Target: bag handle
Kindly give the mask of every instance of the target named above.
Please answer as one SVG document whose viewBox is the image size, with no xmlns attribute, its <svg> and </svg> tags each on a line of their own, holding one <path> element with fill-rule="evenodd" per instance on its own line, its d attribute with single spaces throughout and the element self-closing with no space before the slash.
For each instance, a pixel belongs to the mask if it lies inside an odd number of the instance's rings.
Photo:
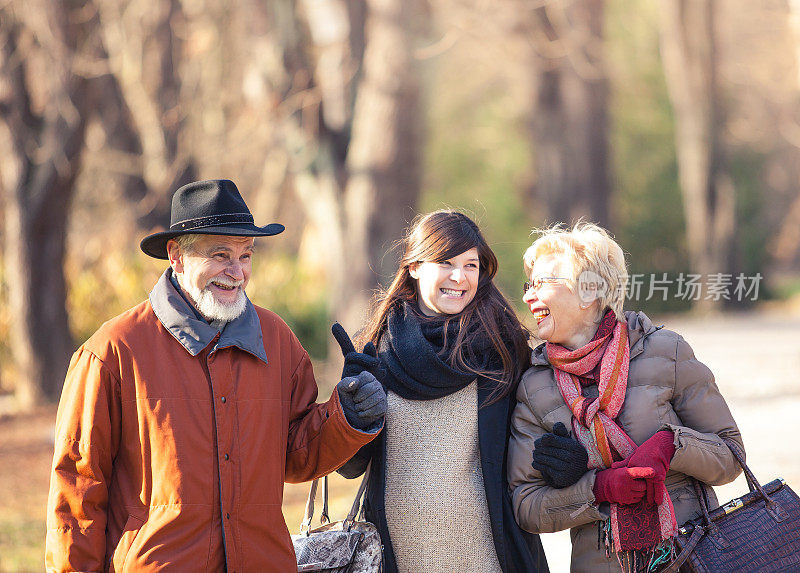
<svg viewBox="0 0 800 573">
<path fill-rule="evenodd" d="M 371 459 L 365 470 L 364 476 L 361 482 L 350 511 L 344 521 L 343 528 L 349 530 L 355 520 L 360 512 L 363 514 L 364 508 L 362 502 L 362 498 L 366 489 L 371 468 Z"/>
<path fill-rule="evenodd" d="M 738 464 L 742 467 L 747 483 L 750 492 L 757 492 L 759 496 L 765 501 L 767 511 L 778 520 L 783 520 L 779 517 L 782 511 L 778 505 L 769 496 L 765 491 L 745 461 L 744 454 L 737 442 L 723 436 L 722 440 L 731 452 Z M 710 533 L 715 536 L 717 535 L 717 528 L 710 518 L 710 511 L 707 494 L 704 485 L 694 478 L 690 477 L 691 481 L 699 502 L 702 512 L 703 527 Z"/>
<path fill-rule="evenodd" d="M 308 535 L 309 528 L 314 514 L 314 502 L 319 479 L 314 479 L 311 484 L 305 508 L 304 516 L 300 528 L 300 533 L 303 534 Z"/>
<path fill-rule="evenodd" d="M 697 480 L 690 476 L 690 478 L 702 510 L 702 524 L 696 524 L 685 546 L 678 556 L 667 567 L 658 573 L 676 573 L 690 555 L 703 536 L 707 533 L 715 536 L 718 529 L 710 518 L 707 493 L 704 486 Z M 765 491 L 745 461 L 744 455 L 738 443 L 728 438 L 721 437 L 723 441 L 733 455 L 737 462 L 743 469 L 750 493 L 756 491 L 765 502 L 766 509 L 776 521 L 783 521 L 786 515 L 778 503 L 773 500 Z"/>
<path fill-rule="evenodd" d="M 680 568 L 688 558 L 705 533 L 704 528 L 699 526 L 695 527 L 686 545 L 681 552 L 666 568 L 659 571 L 659 573 L 677 573 Z"/>
<path fill-rule="evenodd" d="M 314 514 L 315 499 L 319 481 L 322 480 L 322 498 L 323 503 L 322 512 L 320 518 L 320 524 L 325 524 L 330 523 L 330 519 L 328 509 L 328 476 L 326 475 L 321 478 L 314 479 L 311 483 L 305 509 L 304 517 L 301 523 L 300 534 L 308 536 L 311 524 Z M 351 509 L 344 522 L 343 527 L 349 530 L 359 511 L 362 507 L 361 500 L 367 485 L 371 462 L 369 462 L 366 469 Z"/>
<path fill-rule="evenodd" d="M 748 485 L 749 491 L 753 492 L 757 491 L 759 496 L 764 500 L 766 510 L 776 521 L 780 522 L 785 520 L 787 516 L 778 503 L 770 497 L 763 488 L 753 473 L 745 462 L 744 454 L 739 445 L 733 440 L 726 438 L 722 438 L 724 442 L 733 454 L 736 460 L 742 468 Z"/>
<path fill-rule="evenodd" d="M 690 480 L 699 503 L 702 513 L 703 527 L 706 528 L 713 526 L 710 518 L 708 496 L 704 486 L 700 481 L 690 476 Z"/>
<path fill-rule="evenodd" d="M 745 462 L 744 454 L 738 444 L 733 440 L 726 438 L 722 438 L 727 447 L 728 447 L 743 470 L 745 475 L 749 490 L 752 492 L 757 490 L 762 498 L 768 499 L 768 496 L 753 473 Z"/>
</svg>

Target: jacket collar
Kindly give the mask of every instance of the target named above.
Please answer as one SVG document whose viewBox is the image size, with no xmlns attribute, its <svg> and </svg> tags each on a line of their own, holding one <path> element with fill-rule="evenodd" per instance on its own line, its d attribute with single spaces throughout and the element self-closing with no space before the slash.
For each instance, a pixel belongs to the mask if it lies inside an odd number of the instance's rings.
<svg viewBox="0 0 800 573">
<path fill-rule="evenodd" d="M 201 319 L 170 280 L 172 269 L 168 268 L 162 275 L 150 293 L 149 299 L 154 312 L 159 321 L 192 356 L 196 356 L 204 349 L 219 335 L 214 350 L 234 346 L 251 354 L 266 363 L 267 359 L 260 322 L 254 306 L 248 299 L 244 313 L 224 326 L 221 332 Z"/>
<path fill-rule="evenodd" d="M 640 354 L 644 349 L 644 340 L 652 333 L 664 327 L 662 326 L 654 326 L 649 317 L 643 312 L 626 311 L 625 316 L 627 323 L 629 337 L 630 355 L 630 359 L 632 359 Z M 532 366 L 542 366 L 551 367 L 545 351 L 545 342 L 532 349 Z"/>
<path fill-rule="evenodd" d="M 655 326 L 647 315 L 643 312 L 626 311 L 625 315 L 627 322 L 629 336 L 630 354 L 631 359 L 643 352 L 645 339 L 653 333 L 663 328 L 663 325 Z"/>
</svg>

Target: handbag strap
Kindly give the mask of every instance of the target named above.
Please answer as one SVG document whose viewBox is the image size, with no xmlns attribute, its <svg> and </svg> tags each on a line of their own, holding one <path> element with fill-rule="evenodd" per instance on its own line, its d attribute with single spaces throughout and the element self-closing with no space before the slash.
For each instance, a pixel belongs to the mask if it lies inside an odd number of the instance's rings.
<svg viewBox="0 0 800 573">
<path fill-rule="evenodd" d="M 694 527 L 694 529 L 687 543 L 677 557 L 664 569 L 658 572 L 661 573 L 677 573 L 679 569 L 689 557 L 696 546 L 704 535 L 704 529 L 700 526 Z"/>
<path fill-rule="evenodd" d="M 771 498 L 762 487 L 760 483 L 745 462 L 744 455 L 738 443 L 724 437 L 723 440 L 733 454 L 737 461 L 741 466 L 745 475 L 749 490 L 752 492 L 757 491 L 759 495 L 764 501 L 766 506 L 766 510 L 778 521 L 783 521 L 786 517 L 785 512 L 781 509 L 780 505 Z"/>
<path fill-rule="evenodd" d="M 312 480 L 305 508 L 304 518 L 301 523 L 300 534 L 308 535 L 310 527 L 314 514 L 315 499 L 319 481 L 322 480 L 322 487 L 323 507 L 319 522 L 323 524 L 330 523 L 330 519 L 328 511 L 328 476 L 326 475 L 321 478 Z M 343 527 L 349 530 L 357 515 L 362 506 L 361 501 L 366 488 L 371 465 L 371 461 L 367 467 L 353 503 L 352 507 L 345 520 Z"/>
<path fill-rule="evenodd" d="M 722 438 L 724 442 L 734 456 L 736 460 L 742 468 L 750 491 L 755 491 L 757 490 L 762 497 L 766 498 L 767 496 L 757 479 L 745 462 L 744 454 L 739 445 L 733 440 L 726 438 Z"/>
<path fill-rule="evenodd" d="M 679 555 L 664 569 L 658 573 L 676 573 L 683 564 L 687 560 L 698 543 L 707 532 L 714 533 L 716 526 L 710 519 L 708 497 L 704 485 L 694 478 L 689 476 L 700 504 L 703 516 L 703 524 L 696 523 L 691 535 Z M 745 462 L 744 454 L 736 441 L 725 438 L 721 438 L 744 471 L 749 490 L 758 492 L 759 496 L 763 498 L 768 509 L 778 513 L 782 512 L 779 507 L 772 507 L 777 505 L 764 490 L 760 483 Z"/>
<path fill-rule="evenodd" d="M 760 497 L 763 498 L 768 508 L 770 508 L 774 505 L 773 501 L 765 491 L 745 461 L 744 453 L 738 443 L 728 438 L 720 437 L 731 452 L 738 464 L 742 467 L 750 493 L 757 491 Z M 689 476 L 698 499 L 703 515 L 703 523 L 706 528 L 710 527 L 714 527 L 709 514 L 710 510 L 707 496 L 704 485 L 694 478 Z"/>
<path fill-rule="evenodd" d="M 300 528 L 300 533 L 307 535 L 314 513 L 314 501 L 316 496 L 316 492 L 319 479 L 314 479 L 311 483 L 309 492 L 306 503 L 304 515 Z"/>
<path fill-rule="evenodd" d="M 702 513 L 704 527 L 711 527 L 711 520 L 709 512 L 710 511 L 709 507 L 708 496 L 704 486 L 700 481 L 695 478 L 690 476 L 690 480 L 693 486 L 696 496 L 697 496 Z"/>
<path fill-rule="evenodd" d="M 363 513 L 363 508 L 362 499 L 368 483 L 368 479 L 371 468 L 371 460 L 367 466 L 350 511 L 345 519 L 345 523 L 343 524 L 343 528 L 349 529 L 352 524 L 356 519 L 360 511 Z"/>
</svg>

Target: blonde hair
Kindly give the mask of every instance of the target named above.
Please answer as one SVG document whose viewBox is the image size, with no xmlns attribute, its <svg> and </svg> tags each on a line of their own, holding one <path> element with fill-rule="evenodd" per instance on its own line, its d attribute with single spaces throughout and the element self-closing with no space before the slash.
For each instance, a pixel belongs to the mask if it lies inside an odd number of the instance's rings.
<svg viewBox="0 0 800 573">
<path fill-rule="evenodd" d="M 586 277 L 585 273 L 590 273 L 596 286 L 598 282 L 604 288 L 598 288 L 590 295 L 599 301 L 601 312 L 611 308 L 618 320 L 624 320 L 623 308 L 628 277 L 628 273 L 623 250 L 608 231 L 593 223 L 578 220 L 572 229 L 568 229 L 561 223 L 548 228 L 537 229 L 533 232 L 541 235 L 526 251 L 523 256 L 525 272 L 529 277 L 536 259 L 543 256 L 551 255 L 564 257 L 571 267 L 572 289 L 581 289 L 583 285 L 578 283 Z"/>
</svg>

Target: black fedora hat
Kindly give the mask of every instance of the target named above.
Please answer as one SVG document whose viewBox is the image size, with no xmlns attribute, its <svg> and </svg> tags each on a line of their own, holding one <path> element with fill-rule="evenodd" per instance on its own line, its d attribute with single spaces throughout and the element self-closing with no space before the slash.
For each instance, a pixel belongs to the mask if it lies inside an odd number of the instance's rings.
<svg viewBox="0 0 800 573">
<path fill-rule="evenodd" d="M 256 226 L 252 215 L 234 183 L 228 179 L 193 182 L 183 186 L 176 191 L 172 198 L 170 230 L 152 234 L 144 238 L 139 245 L 147 255 L 160 259 L 168 259 L 166 245 L 169 240 L 181 235 L 196 234 L 240 236 L 269 236 L 281 233 L 284 229 L 283 225 L 275 223 L 262 227 Z"/>
</svg>

